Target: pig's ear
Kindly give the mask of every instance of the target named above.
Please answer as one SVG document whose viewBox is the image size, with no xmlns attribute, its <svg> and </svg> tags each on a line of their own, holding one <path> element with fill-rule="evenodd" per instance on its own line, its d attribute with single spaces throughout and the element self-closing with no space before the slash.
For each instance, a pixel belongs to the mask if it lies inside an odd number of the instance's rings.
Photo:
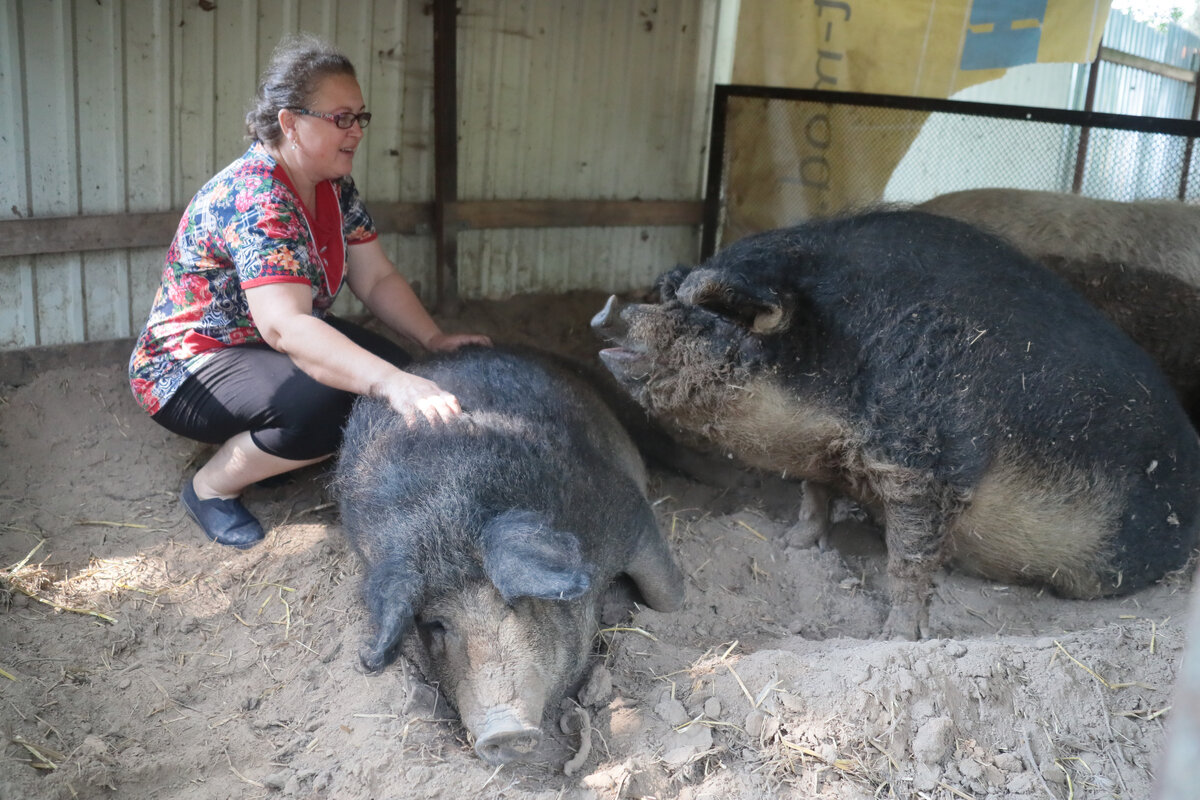
<svg viewBox="0 0 1200 800">
<path fill-rule="evenodd" d="M 792 304 L 788 297 L 768 287 L 746 286 L 719 279 L 712 270 L 698 269 L 678 288 L 677 297 L 684 302 L 700 307 L 731 320 L 757 334 L 770 334 L 784 330 L 790 325 Z"/>
<path fill-rule="evenodd" d="M 481 534 L 481 546 L 485 572 L 507 603 L 521 597 L 571 600 L 583 595 L 590 586 L 590 570 L 583 559 L 579 542 L 575 534 L 555 529 L 530 512 L 512 511 L 498 516 L 486 524 Z"/>
<path fill-rule="evenodd" d="M 664 273 L 656 279 L 653 289 L 653 293 L 659 302 L 665 302 L 675 299 L 675 295 L 679 286 L 691 271 L 691 267 L 678 263 L 674 269 Z"/>
<path fill-rule="evenodd" d="M 372 571 L 368 577 L 365 593 L 369 612 L 375 627 L 375 635 L 361 646 L 359 655 L 362 667 L 369 673 L 379 672 L 395 658 L 403 639 L 413 626 L 414 606 L 423 590 L 423 583 L 419 575 L 399 564 L 385 562 Z"/>
</svg>

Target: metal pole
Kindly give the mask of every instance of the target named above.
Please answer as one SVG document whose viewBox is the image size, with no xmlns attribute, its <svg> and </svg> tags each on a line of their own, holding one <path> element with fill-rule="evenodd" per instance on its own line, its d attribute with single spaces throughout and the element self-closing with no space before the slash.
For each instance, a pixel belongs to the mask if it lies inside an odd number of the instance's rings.
<svg viewBox="0 0 1200 800">
<path fill-rule="evenodd" d="M 1186 199 L 1188 181 L 1194 146 L 1194 136 L 1187 136 L 1180 177 L 1178 193 L 1178 198 L 1181 202 Z M 1196 121 L 1200 112 L 1200 68 L 1198 68 L 1192 80 L 1193 102 L 1190 117 L 1191 121 Z"/>
<path fill-rule="evenodd" d="M 1081 128 L 1072 189 L 1073 193 L 1077 194 L 1081 193 L 1087 157 L 1090 134 L 1090 128 L 1085 126 Z M 1086 91 L 1084 111 L 1089 113 L 1093 110 L 1098 71 L 1101 59 L 1103 41 L 1098 48 L 1096 57 L 1090 66 Z"/>
</svg>

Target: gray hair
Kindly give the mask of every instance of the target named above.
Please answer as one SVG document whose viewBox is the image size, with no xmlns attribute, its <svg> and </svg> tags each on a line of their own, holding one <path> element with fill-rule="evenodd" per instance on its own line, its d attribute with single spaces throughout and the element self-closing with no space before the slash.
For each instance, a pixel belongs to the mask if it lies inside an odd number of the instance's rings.
<svg viewBox="0 0 1200 800">
<path fill-rule="evenodd" d="M 278 119 L 279 110 L 287 108 L 306 108 L 322 80 L 333 75 L 346 75 L 356 77 L 354 66 L 346 56 L 325 40 L 312 34 L 300 33 L 284 37 L 275 48 L 270 62 L 260 77 L 253 107 L 246 114 L 247 135 L 253 140 L 274 146 L 279 143 L 283 135 Z"/>
</svg>

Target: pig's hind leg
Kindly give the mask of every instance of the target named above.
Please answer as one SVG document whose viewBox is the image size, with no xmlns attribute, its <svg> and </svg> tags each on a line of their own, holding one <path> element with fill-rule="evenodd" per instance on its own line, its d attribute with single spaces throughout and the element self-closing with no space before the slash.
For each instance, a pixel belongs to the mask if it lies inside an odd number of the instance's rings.
<svg viewBox="0 0 1200 800">
<path fill-rule="evenodd" d="M 888 639 L 915 640 L 925 634 L 928 621 L 928 602 L 933 586 L 933 575 L 944 563 L 948 514 L 930 499 L 885 505 L 887 560 L 887 571 L 890 583 L 891 608 L 883 629 L 883 636 Z"/>
</svg>

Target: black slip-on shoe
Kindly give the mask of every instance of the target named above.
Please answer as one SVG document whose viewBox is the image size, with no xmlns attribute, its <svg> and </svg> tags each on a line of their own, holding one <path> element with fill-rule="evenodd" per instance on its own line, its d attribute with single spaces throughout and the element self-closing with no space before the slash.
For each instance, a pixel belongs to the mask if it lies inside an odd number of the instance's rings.
<svg viewBox="0 0 1200 800">
<path fill-rule="evenodd" d="M 186 479 L 181 490 L 180 499 L 189 516 L 199 524 L 208 538 L 222 545 L 245 549 L 253 546 L 265 538 L 265 532 L 259 522 L 238 499 L 227 499 L 215 498 L 201 501 L 196 495 L 191 479 Z"/>
</svg>

